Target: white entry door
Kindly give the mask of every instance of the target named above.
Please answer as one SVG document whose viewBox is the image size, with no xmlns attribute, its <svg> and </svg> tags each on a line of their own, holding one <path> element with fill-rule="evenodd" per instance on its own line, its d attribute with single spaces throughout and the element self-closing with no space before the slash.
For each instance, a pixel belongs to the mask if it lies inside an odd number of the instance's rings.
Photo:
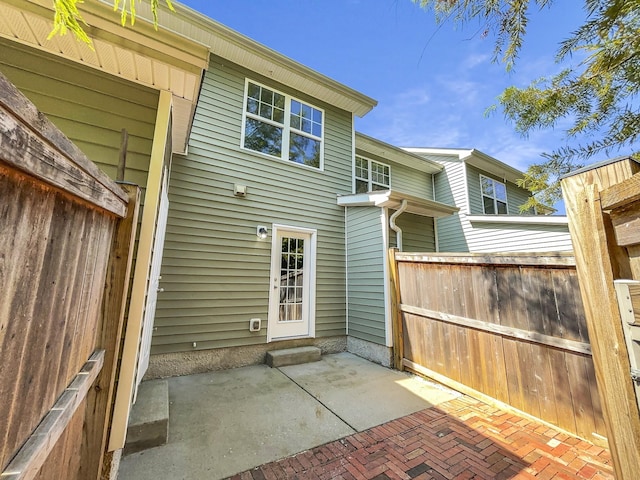
<svg viewBox="0 0 640 480">
<path fill-rule="evenodd" d="M 268 324 L 268 341 L 298 337 L 307 337 L 314 336 L 315 330 L 315 274 L 316 252 L 316 231 L 313 230 L 274 225 L 272 229 L 272 248 L 271 279 Z"/>
</svg>

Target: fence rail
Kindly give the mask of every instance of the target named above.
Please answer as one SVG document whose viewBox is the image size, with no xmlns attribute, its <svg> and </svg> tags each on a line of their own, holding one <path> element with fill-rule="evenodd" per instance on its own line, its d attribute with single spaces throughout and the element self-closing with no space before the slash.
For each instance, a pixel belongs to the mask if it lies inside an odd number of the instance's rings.
<svg viewBox="0 0 640 480">
<path fill-rule="evenodd" d="M 398 253 L 393 251 L 400 299 L 396 327 L 401 344 L 402 366 L 486 398 L 492 398 L 596 443 L 603 444 L 605 432 L 585 320 L 573 257 L 565 255 L 534 256 L 530 255 L 418 254 Z"/>
</svg>

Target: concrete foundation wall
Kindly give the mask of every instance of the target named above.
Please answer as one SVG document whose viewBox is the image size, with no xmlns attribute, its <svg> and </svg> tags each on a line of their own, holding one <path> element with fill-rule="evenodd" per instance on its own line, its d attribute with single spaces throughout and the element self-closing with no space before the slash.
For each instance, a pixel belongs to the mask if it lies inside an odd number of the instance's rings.
<svg viewBox="0 0 640 480">
<path fill-rule="evenodd" d="M 321 349 L 322 354 L 340 353 L 347 350 L 347 336 L 334 336 L 334 337 L 310 339 L 300 339 L 274 342 L 266 344 L 193 351 L 194 352 L 184 352 L 157 354 L 150 357 L 149 367 L 145 375 L 144 380 L 202 373 L 265 363 L 266 351 L 305 346 L 315 346 Z"/>
<path fill-rule="evenodd" d="M 393 349 L 386 346 L 370 342 L 350 336 L 347 336 L 347 351 L 375 363 L 377 363 L 386 367 L 390 367 L 393 362 Z"/>
</svg>

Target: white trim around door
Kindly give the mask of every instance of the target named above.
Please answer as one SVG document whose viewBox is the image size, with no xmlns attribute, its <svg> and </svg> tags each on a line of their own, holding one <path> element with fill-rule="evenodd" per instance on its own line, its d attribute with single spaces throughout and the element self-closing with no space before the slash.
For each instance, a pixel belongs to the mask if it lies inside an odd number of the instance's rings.
<svg viewBox="0 0 640 480">
<path fill-rule="evenodd" d="M 295 338 L 315 337 L 316 260 L 317 252 L 317 230 L 274 224 L 272 228 L 272 246 L 269 293 L 269 307 L 267 337 L 267 342 Z"/>
</svg>

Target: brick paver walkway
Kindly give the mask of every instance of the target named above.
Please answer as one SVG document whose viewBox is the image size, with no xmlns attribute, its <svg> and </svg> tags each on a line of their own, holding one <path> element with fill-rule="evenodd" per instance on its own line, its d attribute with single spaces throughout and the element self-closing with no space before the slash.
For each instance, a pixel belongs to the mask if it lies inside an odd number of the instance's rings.
<svg viewBox="0 0 640 480">
<path fill-rule="evenodd" d="M 234 476 L 231 480 L 279 480 L 283 479 L 318 480 L 342 479 L 346 480 L 451 479 L 465 480 L 514 479 L 601 480 L 614 478 L 608 450 L 596 446 L 543 425 L 503 411 L 467 397 L 461 397 L 456 399 L 353 435 Z"/>
</svg>

